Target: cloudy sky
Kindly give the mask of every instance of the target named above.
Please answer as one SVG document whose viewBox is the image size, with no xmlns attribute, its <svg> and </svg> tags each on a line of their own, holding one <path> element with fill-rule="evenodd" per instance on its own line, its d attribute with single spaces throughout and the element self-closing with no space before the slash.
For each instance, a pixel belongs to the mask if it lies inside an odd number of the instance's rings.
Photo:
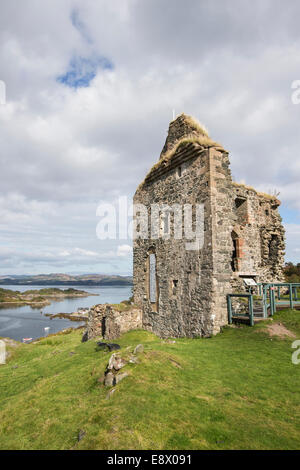
<svg viewBox="0 0 300 470">
<path fill-rule="evenodd" d="M 292 102 L 292 83 L 300 78 L 299 0 L 290 0 L 284 4 L 279 0 L 117 0 L 110 2 L 103 0 L 0 0 L 0 79 L 6 83 L 6 105 L 0 105 L 0 234 L 0 274 L 25 274 L 57 272 L 82 273 L 131 273 L 131 240 L 102 241 L 97 238 L 96 229 L 99 218 L 96 213 L 98 203 L 118 201 L 119 195 L 131 199 L 136 187 L 159 156 L 173 110 L 193 115 L 206 125 L 212 137 L 229 150 L 233 177 L 266 192 L 280 190 L 281 210 L 287 234 L 287 260 L 300 262 L 300 149 L 299 140 L 300 106 Z"/>
</svg>

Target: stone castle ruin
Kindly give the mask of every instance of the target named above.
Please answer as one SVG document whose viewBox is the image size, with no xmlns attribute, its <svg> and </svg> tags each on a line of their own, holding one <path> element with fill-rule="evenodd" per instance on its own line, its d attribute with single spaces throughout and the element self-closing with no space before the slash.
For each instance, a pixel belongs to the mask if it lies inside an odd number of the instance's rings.
<svg viewBox="0 0 300 470">
<path fill-rule="evenodd" d="M 252 188 L 232 181 L 227 151 L 209 137 L 207 131 L 194 119 L 183 114 L 170 123 L 168 135 L 159 160 L 152 168 L 138 188 L 134 196 L 135 218 L 135 232 L 133 252 L 134 306 L 125 312 L 118 312 L 113 306 L 95 306 L 90 312 L 86 339 L 97 336 L 111 339 L 130 329 L 142 328 L 149 330 L 162 337 L 195 337 L 208 336 L 218 333 L 221 327 L 228 323 L 226 294 L 245 292 L 248 282 L 283 282 L 284 231 L 278 209 L 280 202 L 276 197 L 259 192 Z M 185 211 L 185 207 L 190 208 L 188 225 Z M 185 231 L 187 224 L 191 230 Z"/>
<path fill-rule="evenodd" d="M 192 117 L 182 114 L 170 123 L 168 135 L 159 160 L 149 172 L 135 193 L 133 204 L 146 206 L 150 220 L 154 221 L 151 210 L 154 203 L 162 208 L 158 213 L 160 236 L 154 236 L 149 223 L 148 233 L 139 236 L 138 211 L 136 217 L 137 234 L 134 241 L 134 302 L 142 311 L 143 327 L 163 337 L 206 336 L 219 332 L 221 327 L 228 323 L 226 300 L 226 293 L 243 292 L 248 279 L 258 282 L 283 282 L 284 231 L 278 209 L 280 202 L 275 196 L 261 193 L 250 187 L 232 182 L 228 152 L 219 144 L 211 140 L 206 130 Z M 174 236 L 179 222 L 173 209 L 184 206 L 201 207 L 203 212 L 201 244 L 192 246 L 190 238 Z M 194 213 L 191 224 L 195 226 Z"/>
</svg>

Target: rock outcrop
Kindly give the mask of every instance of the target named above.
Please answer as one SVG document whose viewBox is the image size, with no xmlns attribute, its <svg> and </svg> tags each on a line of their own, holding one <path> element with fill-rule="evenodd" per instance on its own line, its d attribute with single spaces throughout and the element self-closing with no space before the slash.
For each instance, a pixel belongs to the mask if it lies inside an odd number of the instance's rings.
<svg viewBox="0 0 300 470">
<path fill-rule="evenodd" d="M 106 387 L 113 387 L 119 383 L 125 378 L 129 376 L 129 372 L 122 370 L 128 363 L 132 364 L 136 364 L 139 362 L 136 354 L 140 354 L 144 352 L 144 347 L 141 343 L 134 348 L 133 353 L 123 356 L 119 353 L 113 353 L 110 358 L 108 363 L 104 375 L 104 379 L 102 376 L 101 380 Z"/>
</svg>

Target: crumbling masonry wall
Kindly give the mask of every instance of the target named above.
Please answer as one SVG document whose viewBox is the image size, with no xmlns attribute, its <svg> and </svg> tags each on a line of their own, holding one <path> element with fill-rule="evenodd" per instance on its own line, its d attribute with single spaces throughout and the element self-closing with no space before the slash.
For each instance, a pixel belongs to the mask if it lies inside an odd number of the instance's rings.
<svg viewBox="0 0 300 470">
<path fill-rule="evenodd" d="M 169 205 L 190 203 L 194 205 L 203 203 L 205 216 L 204 229 L 204 245 L 201 251 L 185 250 L 188 239 L 174 240 L 172 231 L 169 239 L 165 238 L 152 239 L 149 226 L 149 239 L 137 239 L 134 244 L 134 295 L 135 301 L 143 310 L 143 326 L 161 336 L 184 336 L 189 332 L 195 336 L 201 336 L 213 332 L 213 324 L 209 315 L 212 300 L 209 294 L 212 288 L 211 255 L 211 225 L 207 175 L 207 159 L 205 155 L 201 158 L 196 157 L 202 150 L 200 146 L 192 145 L 185 149 L 186 154 L 181 156 L 181 161 L 184 166 L 182 177 L 178 178 L 176 165 L 169 171 L 140 189 L 135 196 L 134 204 L 142 203 L 149 209 L 148 215 L 150 219 L 150 205 L 156 203 Z M 156 267 L 158 284 L 157 289 L 157 303 L 149 303 L 149 293 L 147 289 L 149 282 L 149 253 L 154 253 L 156 258 Z"/>
<path fill-rule="evenodd" d="M 124 333 L 131 330 L 142 328 L 142 311 L 138 308 L 134 307 L 130 307 L 124 310 L 120 310 L 116 306 L 108 304 L 99 304 L 90 309 L 88 318 L 86 334 L 86 339 L 89 340 L 96 337 L 101 337 L 107 340 L 111 340 L 119 338 Z"/>
<path fill-rule="evenodd" d="M 144 204 L 147 208 L 150 223 L 151 205 L 204 204 L 204 243 L 200 250 L 186 250 L 187 239 L 174 240 L 174 216 L 170 216 L 170 237 L 152 238 L 150 230 L 152 226 L 149 222 L 148 238 L 137 238 L 134 242 L 134 301 L 143 311 L 143 327 L 150 330 L 163 337 L 172 336 L 207 336 L 217 333 L 227 322 L 226 293 L 244 290 L 243 276 L 253 276 L 258 282 L 283 281 L 284 231 L 278 211 L 279 201 L 274 197 L 264 194 L 244 185 L 237 184 L 232 181 L 228 153 L 222 146 L 212 141 L 198 123 L 194 123 L 192 118 L 182 115 L 171 123 L 167 139 L 158 162 L 151 170 L 138 188 L 134 197 L 134 204 Z M 150 299 L 149 280 L 150 272 L 149 259 L 150 255 L 155 255 L 156 300 Z"/>
</svg>

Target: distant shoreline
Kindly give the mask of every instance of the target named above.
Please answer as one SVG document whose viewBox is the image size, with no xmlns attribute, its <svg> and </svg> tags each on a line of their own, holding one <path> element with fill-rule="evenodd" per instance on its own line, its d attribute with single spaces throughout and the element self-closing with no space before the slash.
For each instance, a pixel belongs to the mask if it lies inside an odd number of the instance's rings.
<svg viewBox="0 0 300 470">
<path fill-rule="evenodd" d="M 50 287 L 50 288 L 34 290 L 27 290 L 23 292 L 15 291 L 8 289 L 0 288 L 0 307 L 3 308 L 3 307 L 28 305 L 34 307 L 43 307 L 51 304 L 52 302 L 61 300 L 65 298 L 79 298 L 92 296 L 97 295 L 92 293 L 80 290 L 72 289 L 74 288 L 63 290 L 56 288 Z"/>
<path fill-rule="evenodd" d="M 15 286 L 84 286 L 88 287 L 109 286 L 133 286 L 133 276 L 109 275 L 98 274 L 76 275 L 71 275 L 59 273 L 54 273 L 52 274 L 26 275 L 8 275 L 0 276 L 0 286 L 10 285 Z"/>
</svg>

